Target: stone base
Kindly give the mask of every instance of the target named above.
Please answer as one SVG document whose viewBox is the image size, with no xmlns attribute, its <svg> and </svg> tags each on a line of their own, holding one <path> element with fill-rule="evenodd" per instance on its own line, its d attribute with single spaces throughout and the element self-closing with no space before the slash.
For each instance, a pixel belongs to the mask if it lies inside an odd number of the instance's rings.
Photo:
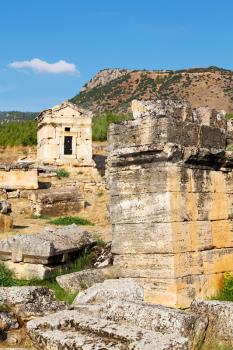
<svg viewBox="0 0 233 350">
<path fill-rule="evenodd" d="M 136 279 L 138 283 L 144 287 L 144 301 L 146 302 L 182 309 L 186 309 L 190 307 L 190 305 L 194 299 L 202 299 L 211 298 L 218 294 L 222 287 L 224 278 L 224 273 L 219 273 L 217 274 L 203 275 L 189 276 L 181 278 L 175 279 Z"/>
<path fill-rule="evenodd" d="M 41 264 L 21 263 L 15 263 L 9 260 L 7 261 L 1 261 L 2 266 L 3 265 L 11 271 L 17 279 L 22 279 L 26 280 L 37 279 L 43 280 L 43 279 L 51 277 L 53 274 L 60 271 L 62 267 L 61 265 L 59 266 L 54 267 L 46 266 Z"/>
</svg>

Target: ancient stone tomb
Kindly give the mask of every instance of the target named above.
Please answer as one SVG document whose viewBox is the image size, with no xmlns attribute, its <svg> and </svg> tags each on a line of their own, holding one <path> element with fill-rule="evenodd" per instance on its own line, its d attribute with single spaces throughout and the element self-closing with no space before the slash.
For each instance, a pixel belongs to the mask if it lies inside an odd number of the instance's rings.
<svg viewBox="0 0 233 350">
<path fill-rule="evenodd" d="M 39 164 L 47 164 L 87 166 L 93 166 L 92 155 L 92 113 L 81 108 L 70 102 L 67 101 L 46 111 L 41 112 L 37 118 L 38 124 L 38 145 L 37 156 Z"/>
<path fill-rule="evenodd" d="M 182 308 L 188 307 L 193 299 L 210 297 L 216 294 L 222 285 L 224 272 L 233 272 L 233 159 L 230 152 L 226 152 L 227 132 L 225 113 L 203 108 L 192 110 L 187 103 L 168 101 L 141 102 L 133 101 L 134 120 L 110 126 L 109 138 L 112 148 L 109 160 L 109 184 L 111 197 L 110 212 L 113 228 L 113 240 L 112 249 L 115 268 L 119 270 L 119 277 L 135 278 L 144 288 L 144 301 Z"/>
</svg>

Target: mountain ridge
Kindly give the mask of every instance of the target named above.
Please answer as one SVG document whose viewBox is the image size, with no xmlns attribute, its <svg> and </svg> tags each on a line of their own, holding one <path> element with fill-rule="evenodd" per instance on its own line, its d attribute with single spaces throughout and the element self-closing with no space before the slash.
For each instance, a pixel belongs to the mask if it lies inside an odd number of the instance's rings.
<svg viewBox="0 0 233 350">
<path fill-rule="evenodd" d="M 80 105 L 81 107 L 89 109 L 95 114 L 99 115 L 107 113 L 129 113 L 132 99 L 145 100 L 167 98 L 178 99 L 182 98 L 188 101 L 193 108 L 203 106 L 205 106 L 216 109 L 223 109 L 229 113 L 233 112 L 233 71 L 226 69 L 213 66 L 205 68 L 192 68 L 176 70 L 134 70 L 118 68 L 104 69 L 100 71 L 88 82 L 84 86 L 78 94 L 71 99 L 71 101 Z"/>
</svg>

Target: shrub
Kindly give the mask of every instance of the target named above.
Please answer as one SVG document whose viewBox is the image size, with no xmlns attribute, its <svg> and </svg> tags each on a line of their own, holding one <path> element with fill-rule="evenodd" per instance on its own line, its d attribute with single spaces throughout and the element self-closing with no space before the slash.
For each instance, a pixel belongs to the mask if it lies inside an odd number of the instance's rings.
<svg viewBox="0 0 233 350">
<path fill-rule="evenodd" d="M 11 122 L 3 124 L 0 125 L 0 146 L 6 147 L 9 146 L 11 147 L 16 146 L 29 146 L 36 145 L 37 143 L 37 125 L 35 121 L 27 121 L 23 122 Z"/>
<path fill-rule="evenodd" d="M 90 221 L 86 219 L 76 216 L 65 216 L 67 217 L 62 217 L 54 219 L 48 222 L 51 224 L 57 225 L 61 225 L 65 226 L 73 224 L 80 225 L 89 225 L 93 226 L 95 224 Z"/>
<path fill-rule="evenodd" d="M 218 294 L 211 299 L 214 299 L 226 301 L 233 301 L 233 275 L 230 273 L 225 273 L 224 276 L 224 282 L 223 287 L 219 294 Z"/>
<path fill-rule="evenodd" d="M 103 141 L 107 140 L 107 136 L 108 128 L 111 123 L 117 123 L 128 120 L 132 119 L 131 115 L 121 115 L 107 114 L 103 116 L 96 116 L 93 118 L 92 131 L 92 137 L 93 141 Z"/>
<path fill-rule="evenodd" d="M 68 171 L 67 171 L 63 168 L 59 169 L 56 171 L 57 176 L 60 178 L 66 178 L 70 176 L 68 175 L 70 175 Z"/>
</svg>

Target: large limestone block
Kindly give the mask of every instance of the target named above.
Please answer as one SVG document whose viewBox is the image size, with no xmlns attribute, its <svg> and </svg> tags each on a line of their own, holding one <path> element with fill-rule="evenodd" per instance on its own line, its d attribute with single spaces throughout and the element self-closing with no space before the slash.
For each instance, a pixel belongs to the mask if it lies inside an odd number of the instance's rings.
<svg viewBox="0 0 233 350">
<path fill-rule="evenodd" d="M 176 278 L 170 279 L 165 277 L 160 279 L 146 278 L 137 278 L 136 280 L 140 285 L 144 287 L 144 300 L 147 302 L 181 309 L 185 309 L 190 307 L 190 305 L 195 298 L 202 299 L 211 298 L 219 293 L 223 286 L 224 276 L 223 272 L 214 274 L 190 275 L 186 277 Z M 123 269 L 122 275 L 124 275 L 124 271 Z"/>
<path fill-rule="evenodd" d="M 146 101 L 134 100 L 132 102 L 132 108 L 133 118 L 135 119 L 148 117 L 152 117 L 156 118 L 166 116 L 174 117 L 178 120 L 189 121 L 193 121 L 193 112 L 190 106 L 186 101 L 180 100 L 166 100 L 165 99 L 161 100 Z"/>
<path fill-rule="evenodd" d="M 112 252 L 115 254 L 141 254 L 164 253 L 174 253 L 196 251 L 217 248 L 225 248 L 233 246 L 233 220 L 220 220 L 218 221 L 199 221 L 164 223 L 137 223 L 117 224 L 113 225 L 113 231 Z"/>
<path fill-rule="evenodd" d="M 10 165 L 6 165 L 2 164 L 0 166 L 0 188 L 7 189 L 15 190 L 18 189 L 38 189 L 38 171 L 34 166 L 33 164 L 29 163 L 14 163 Z"/>
<path fill-rule="evenodd" d="M 232 270 L 233 248 L 225 248 L 221 249 L 217 249 L 195 252 L 187 252 L 175 254 L 134 254 L 116 255 L 114 261 L 114 265 L 121 269 L 123 276 L 121 277 L 138 278 L 148 277 L 155 278 L 162 278 L 166 276 L 166 278 L 177 278 L 197 275 L 221 273 L 233 271 Z"/>
<path fill-rule="evenodd" d="M 116 169 L 111 169 L 109 176 L 109 182 L 110 192 L 112 196 L 127 195 L 138 193 L 176 192 L 193 192 L 204 193 L 208 192 L 225 193 L 233 194 L 233 171 L 224 172 L 207 169 L 189 168 L 187 166 L 165 162 L 157 162 L 153 164 L 135 164 L 121 167 L 120 170 Z"/>
<path fill-rule="evenodd" d="M 111 220 L 113 224 L 131 223 L 170 222 L 220 220 L 233 219 L 233 203 L 231 199 L 231 195 L 222 192 L 218 193 L 198 193 L 176 192 L 161 192 L 156 193 L 137 193 L 130 195 L 111 196 L 110 209 Z"/>
<path fill-rule="evenodd" d="M 71 187 L 69 188 L 40 190 L 33 192 L 30 198 L 31 200 L 31 205 L 33 214 L 37 216 L 45 215 L 52 216 L 59 216 L 67 214 L 74 214 L 78 212 L 84 208 L 84 199 L 82 193 L 77 189 Z"/>
<path fill-rule="evenodd" d="M 62 265 L 54 266 L 47 266 L 42 264 L 26 263 L 25 262 L 19 263 L 15 263 L 10 260 L 6 260 L 8 261 L 1 261 L 1 264 L 5 266 L 5 267 L 13 272 L 15 278 L 19 279 L 28 280 L 36 279 L 41 280 L 52 277 L 57 273 L 61 273 L 62 269 Z"/>
<path fill-rule="evenodd" d="M 78 292 L 82 290 L 84 290 L 92 286 L 96 283 L 99 283 L 104 282 L 105 279 L 112 278 L 114 277 L 114 273 L 113 269 L 109 268 L 103 268 L 101 269 L 88 269 L 78 272 L 76 272 L 69 274 L 58 276 L 56 279 L 58 283 L 65 291 L 72 292 Z"/>
<path fill-rule="evenodd" d="M 194 123 L 186 122 L 167 116 L 162 116 L 158 118 L 148 117 L 143 118 L 143 124 L 140 118 L 133 121 L 118 124 L 112 124 L 109 129 L 109 140 L 113 150 L 117 150 L 118 153 L 126 153 L 126 149 L 131 153 L 135 153 L 138 146 L 140 149 L 153 145 L 154 150 L 157 146 L 157 150 L 162 144 L 169 143 L 177 144 L 186 147 L 194 147 L 205 148 L 214 151 L 221 151 L 225 149 L 226 143 L 226 134 L 225 130 L 214 127 Z"/>
<path fill-rule="evenodd" d="M 112 321 L 83 315 L 74 310 L 56 314 L 51 317 L 47 317 L 31 321 L 26 325 L 30 336 L 34 344 L 40 349 L 47 350 L 51 349 L 58 350 L 62 348 L 67 349 L 85 349 L 89 350 L 94 349 L 125 350 L 135 349 L 136 350 L 150 350 L 154 349 L 159 350 L 172 349 L 187 350 L 189 345 L 189 340 L 179 335 L 165 334 L 149 331 L 137 326 L 122 325 Z"/>
<path fill-rule="evenodd" d="M 1 241 L 0 242 L 0 260 L 11 260 L 16 263 L 23 262 L 44 264 L 47 265 L 55 262 L 58 263 L 69 261 L 69 254 L 73 254 L 75 252 L 79 252 L 88 247 L 94 245 L 95 241 L 88 232 L 81 229 L 75 225 L 70 225 L 70 226 L 58 228 L 46 228 L 42 233 L 31 235 L 27 235 L 19 234 L 15 236 L 9 237 Z"/>
<path fill-rule="evenodd" d="M 191 344 L 194 339 L 199 341 L 202 339 L 204 331 L 208 323 L 208 319 L 206 315 L 195 314 L 195 312 L 184 312 L 184 311 L 153 304 L 137 301 L 124 301 L 115 299 L 117 300 L 112 300 L 99 304 L 93 304 L 79 305 L 75 306 L 75 309 L 84 314 L 94 316 L 102 319 L 106 319 L 121 323 L 126 323 L 127 325 L 138 326 L 151 331 L 166 333 L 177 334 L 189 338 Z"/>
</svg>

